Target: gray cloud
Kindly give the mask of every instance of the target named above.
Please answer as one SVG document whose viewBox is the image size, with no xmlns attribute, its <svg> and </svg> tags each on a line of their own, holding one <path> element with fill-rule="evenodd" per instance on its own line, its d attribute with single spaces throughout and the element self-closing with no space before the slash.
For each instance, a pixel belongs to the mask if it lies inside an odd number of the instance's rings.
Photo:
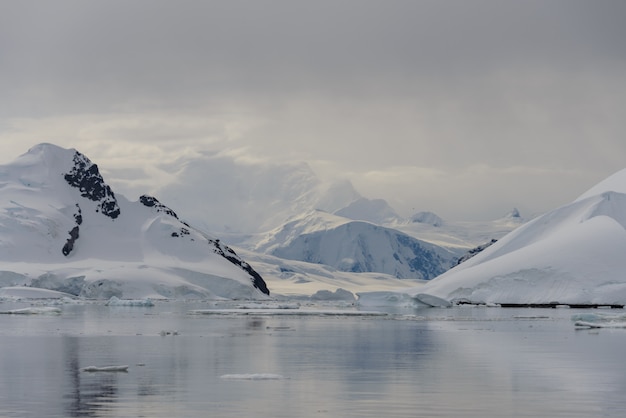
<svg viewBox="0 0 626 418">
<path fill-rule="evenodd" d="M 409 212 L 412 208 L 434 210 L 451 217 L 493 217 L 509 205 L 527 206 L 529 211 L 543 211 L 576 197 L 582 190 L 624 166 L 626 119 L 626 3 L 619 1 L 400 1 L 339 0 L 310 2 L 236 1 L 120 1 L 92 2 L 72 1 L 3 3 L 0 7 L 0 149 L 4 160 L 25 151 L 26 144 L 48 141 L 76 147 L 122 171 L 140 163 L 147 166 L 202 151 L 235 149 L 258 159 L 305 160 L 324 177 L 350 177 L 364 195 L 387 198 Z M 151 176 L 128 180 L 127 184 L 148 185 Z"/>
</svg>

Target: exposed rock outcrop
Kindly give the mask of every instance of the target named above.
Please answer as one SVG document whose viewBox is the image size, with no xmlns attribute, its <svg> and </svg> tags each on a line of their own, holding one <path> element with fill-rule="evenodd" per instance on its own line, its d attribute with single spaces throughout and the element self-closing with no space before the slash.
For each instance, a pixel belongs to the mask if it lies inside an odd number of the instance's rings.
<svg viewBox="0 0 626 418">
<path fill-rule="evenodd" d="M 120 209 L 114 194 L 109 185 L 106 184 L 99 172 L 97 165 L 93 163 L 85 156 L 76 150 L 73 159 L 74 165 L 69 173 L 65 173 L 64 177 L 68 184 L 79 189 L 82 196 L 98 203 L 99 212 L 115 220 L 120 214 Z"/>
</svg>

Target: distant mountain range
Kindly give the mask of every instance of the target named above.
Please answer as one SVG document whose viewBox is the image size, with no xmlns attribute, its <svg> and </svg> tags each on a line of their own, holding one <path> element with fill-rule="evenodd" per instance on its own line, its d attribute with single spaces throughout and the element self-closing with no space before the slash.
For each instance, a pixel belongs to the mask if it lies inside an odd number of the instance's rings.
<svg viewBox="0 0 626 418">
<path fill-rule="evenodd" d="M 218 154 L 207 154 L 174 164 L 171 168 L 178 181 L 157 190 L 159 198 L 143 195 L 133 202 L 118 194 L 105 182 L 97 166 L 78 151 L 41 143 L 0 170 L 0 286 L 33 286 L 89 297 L 125 296 L 231 298 L 258 298 L 268 294 L 273 284 L 290 293 L 324 290 L 323 282 L 331 291 L 343 286 L 357 292 L 360 285 L 379 288 L 402 287 L 400 281 L 430 280 L 447 271 L 467 252 L 504 235 L 525 222 L 516 210 L 501 219 L 489 222 L 462 223 L 447 221 L 430 212 L 419 212 L 405 220 L 383 199 L 369 199 L 360 195 L 348 181 L 321 182 L 306 164 L 261 164 Z M 234 252 L 233 246 L 258 266 L 265 278 Z M 283 288 L 290 282 L 294 289 Z M 190 221 L 182 221 L 177 212 Z"/>
<path fill-rule="evenodd" d="M 220 236 L 231 245 L 247 250 L 286 259 L 326 265 L 340 271 L 382 273 L 396 278 L 411 279 L 431 279 L 450 268 L 469 250 L 504 235 L 524 222 L 517 211 L 512 211 L 516 215 L 489 222 L 463 223 L 446 221 L 432 212 L 419 212 L 407 219 L 402 218 L 384 199 L 369 199 L 360 195 L 347 180 L 323 182 L 319 180 L 309 166 L 303 163 L 271 163 L 243 160 L 217 153 L 208 153 L 171 165 L 177 181 L 154 192 L 162 199 L 184 209 L 185 215 L 204 230 Z"/>
</svg>

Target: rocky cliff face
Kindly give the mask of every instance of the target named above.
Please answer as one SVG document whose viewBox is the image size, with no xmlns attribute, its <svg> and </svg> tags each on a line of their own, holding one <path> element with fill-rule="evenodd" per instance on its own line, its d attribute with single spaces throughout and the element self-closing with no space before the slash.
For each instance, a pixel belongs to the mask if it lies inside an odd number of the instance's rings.
<svg viewBox="0 0 626 418">
<path fill-rule="evenodd" d="M 117 218 L 120 214 L 120 209 L 114 193 L 104 180 L 100 174 L 97 165 L 92 163 L 86 156 L 76 151 L 73 158 L 74 165 L 69 172 L 64 175 L 64 178 L 70 186 L 77 188 L 81 191 L 81 196 L 98 203 L 98 206 L 101 213 L 113 219 Z"/>
</svg>

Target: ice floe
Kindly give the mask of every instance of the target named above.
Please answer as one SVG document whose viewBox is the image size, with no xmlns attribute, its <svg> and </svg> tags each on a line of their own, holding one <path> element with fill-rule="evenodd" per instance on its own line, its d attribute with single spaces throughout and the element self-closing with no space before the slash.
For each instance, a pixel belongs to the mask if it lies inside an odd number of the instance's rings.
<svg viewBox="0 0 626 418">
<path fill-rule="evenodd" d="M 281 380 L 288 379 L 283 376 L 279 374 L 261 373 L 256 373 L 252 374 L 227 374 L 220 376 L 221 379 L 230 380 Z"/>
<path fill-rule="evenodd" d="M 582 314 L 578 314 L 572 315 L 571 319 L 574 323 L 575 326 L 583 328 L 626 328 L 626 314 L 616 314 L 594 313 L 584 313 Z"/>
</svg>

